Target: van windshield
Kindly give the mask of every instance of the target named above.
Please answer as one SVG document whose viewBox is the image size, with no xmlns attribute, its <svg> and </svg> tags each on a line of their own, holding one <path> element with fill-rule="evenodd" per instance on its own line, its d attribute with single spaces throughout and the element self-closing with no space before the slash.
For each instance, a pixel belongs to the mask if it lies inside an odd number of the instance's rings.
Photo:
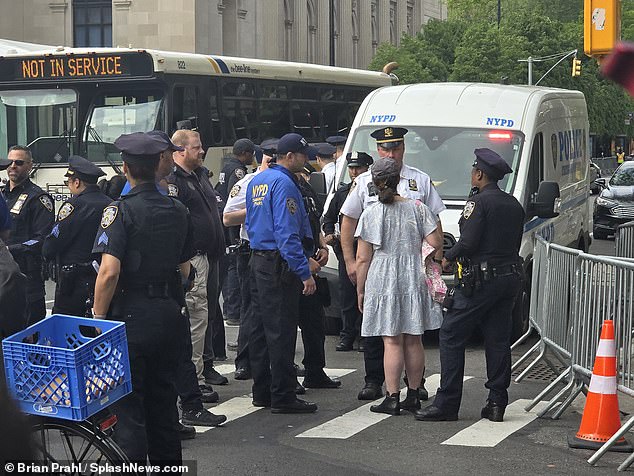
<svg viewBox="0 0 634 476">
<path fill-rule="evenodd" d="M 501 189 L 511 193 L 514 183 L 524 138 L 522 133 L 507 130 L 471 129 L 440 127 L 425 127 L 405 126 L 409 131 L 405 136 L 405 144 L 404 163 L 423 171 L 430 176 L 442 199 L 450 199 L 462 200 L 466 198 L 471 188 L 470 177 L 471 167 L 475 158 L 474 150 L 478 148 L 488 148 L 498 153 L 510 165 L 514 172 L 505 176 L 499 183 Z M 378 156 L 376 142 L 370 135 L 377 127 L 361 127 L 355 133 L 350 150 L 367 152 L 376 160 Z"/>
</svg>

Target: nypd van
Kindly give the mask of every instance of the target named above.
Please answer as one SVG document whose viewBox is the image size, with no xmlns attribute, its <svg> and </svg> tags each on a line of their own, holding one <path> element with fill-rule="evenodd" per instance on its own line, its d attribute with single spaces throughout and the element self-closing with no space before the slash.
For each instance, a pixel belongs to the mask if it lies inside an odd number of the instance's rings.
<svg viewBox="0 0 634 476">
<path fill-rule="evenodd" d="M 346 151 L 364 151 L 378 158 L 376 143 L 370 135 L 375 129 L 391 126 L 406 127 L 404 163 L 428 173 L 447 208 L 441 215 L 445 249 L 452 247 L 459 238 L 458 222 L 470 188 L 470 173 L 476 148 L 488 147 L 501 155 L 514 171 L 499 182 L 500 188 L 515 196 L 527 211 L 520 253 L 525 260 L 526 272 L 530 277 L 535 236 L 540 235 L 553 242 L 587 251 L 590 244 L 591 219 L 588 202 L 589 190 L 589 122 L 584 94 L 577 91 L 539 87 L 468 83 L 429 83 L 386 87 L 374 91 L 367 96 L 356 115 L 346 146 Z M 536 212 L 538 192 L 542 183 L 559 188 L 558 212 L 550 215 Z M 527 328 L 530 285 L 528 278 L 528 287 L 518 301 L 514 315 L 514 334 L 518 335 Z M 337 172 L 341 182 L 348 182 L 344 161 L 340 161 Z"/>
</svg>

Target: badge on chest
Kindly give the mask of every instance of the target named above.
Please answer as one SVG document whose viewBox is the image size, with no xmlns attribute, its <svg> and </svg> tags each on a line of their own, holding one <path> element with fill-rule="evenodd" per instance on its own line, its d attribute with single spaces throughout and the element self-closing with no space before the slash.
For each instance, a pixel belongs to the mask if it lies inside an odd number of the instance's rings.
<svg viewBox="0 0 634 476">
<path fill-rule="evenodd" d="M 412 191 L 419 191 L 419 189 L 417 183 L 415 179 L 409 179 L 408 182 L 409 190 Z"/>
<path fill-rule="evenodd" d="M 10 212 L 11 213 L 16 215 L 20 213 L 22 209 L 28 198 L 28 194 L 24 193 L 22 195 L 21 193 L 11 209 Z"/>
</svg>

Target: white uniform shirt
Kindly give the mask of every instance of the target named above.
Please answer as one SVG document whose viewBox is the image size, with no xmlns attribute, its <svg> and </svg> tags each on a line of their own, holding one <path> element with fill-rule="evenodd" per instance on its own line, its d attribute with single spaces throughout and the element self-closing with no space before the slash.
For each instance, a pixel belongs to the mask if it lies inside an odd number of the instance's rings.
<svg viewBox="0 0 634 476">
<path fill-rule="evenodd" d="M 236 183 L 232 188 L 229 194 L 223 213 L 226 213 L 244 210 L 246 209 L 246 192 L 250 181 L 260 172 L 259 170 L 254 173 L 250 173 Z M 249 241 L 249 239 L 246 228 L 243 223 L 240 228 L 240 238 Z"/>
<path fill-rule="evenodd" d="M 435 215 L 439 215 L 446 207 L 432 183 L 429 176 L 425 173 L 416 168 L 403 164 L 400 181 L 397 187 L 397 191 L 400 196 L 411 199 L 418 199 L 430 208 Z M 359 219 L 364 209 L 374 202 L 378 201 L 378 193 L 372 181 L 371 171 L 367 171 L 357 177 L 349 194 L 341 209 L 342 214 L 354 219 Z"/>
<path fill-rule="evenodd" d="M 324 175 L 326 184 L 326 192 L 329 193 L 334 188 L 333 183 L 335 179 L 336 171 L 336 164 L 334 160 L 324 166 L 321 171 Z"/>
</svg>

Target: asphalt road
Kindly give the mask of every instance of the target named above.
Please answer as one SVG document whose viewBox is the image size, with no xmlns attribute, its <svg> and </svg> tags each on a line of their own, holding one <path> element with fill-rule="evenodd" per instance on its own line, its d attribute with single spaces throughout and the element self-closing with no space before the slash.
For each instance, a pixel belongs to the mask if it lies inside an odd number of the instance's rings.
<svg viewBox="0 0 634 476">
<path fill-rule="evenodd" d="M 457 422 L 418 422 L 409 414 L 393 417 L 375 415 L 369 412 L 368 403 L 356 400 L 364 378 L 362 353 L 356 352 L 335 352 L 336 337 L 330 336 L 326 338 L 327 373 L 341 378 L 343 386 L 335 390 L 308 390 L 304 398 L 319 404 L 319 412 L 309 415 L 273 415 L 266 409 L 256 409 L 250 405 L 250 382 L 233 380 L 233 362 L 217 362 L 217 369 L 229 378 L 230 384 L 216 387 L 221 397 L 220 404 L 208 406 L 212 411 L 229 415 L 229 420 L 223 427 L 211 429 L 200 428 L 195 440 L 183 441 L 184 459 L 194 461 L 199 475 L 370 475 L 463 474 L 486 475 L 578 474 L 582 475 L 613 474 L 626 456 L 610 452 L 601 459 L 595 468 L 585 462 L 592 455 L 590 451 L 568 449 L 567 437 L 578 430 L 585 399 L 580 399 L 557 420 L 536 417 L 535 410 L 525 413 L 524 406 L 547 385 L 553 375 L 545 366 L 540 366 L 519 384 L 511 383 L 510 402 L 505 422 L 496 424 L 480 419 L 480 410 L 486 401 L 484 351 L 477 341 L 466 352 L 466 376 L 460 418 Z M 426 337 L 427 387 L 432 394 L 437 389 L 440 368 L 437 342 L 434 335 Z M 614 240 L 595 240 L 589 251 L 596 254 L 614 255 Z M 237 327 L 226 327 L 227 341 L 236 341 Z M 634 411 L 634 406 L 627 398 L 621 397 L 621 410 Z M 532 340 L 514 351 L 514 361 L 533 344 Z M 301 339 L 298 339 L 297 364 L 302 358 Z M 235 358 L 235 352 L 229 351 L 229 359 Z M 50 284 L 47 290 L 53 296 Z"/>
</svg>

